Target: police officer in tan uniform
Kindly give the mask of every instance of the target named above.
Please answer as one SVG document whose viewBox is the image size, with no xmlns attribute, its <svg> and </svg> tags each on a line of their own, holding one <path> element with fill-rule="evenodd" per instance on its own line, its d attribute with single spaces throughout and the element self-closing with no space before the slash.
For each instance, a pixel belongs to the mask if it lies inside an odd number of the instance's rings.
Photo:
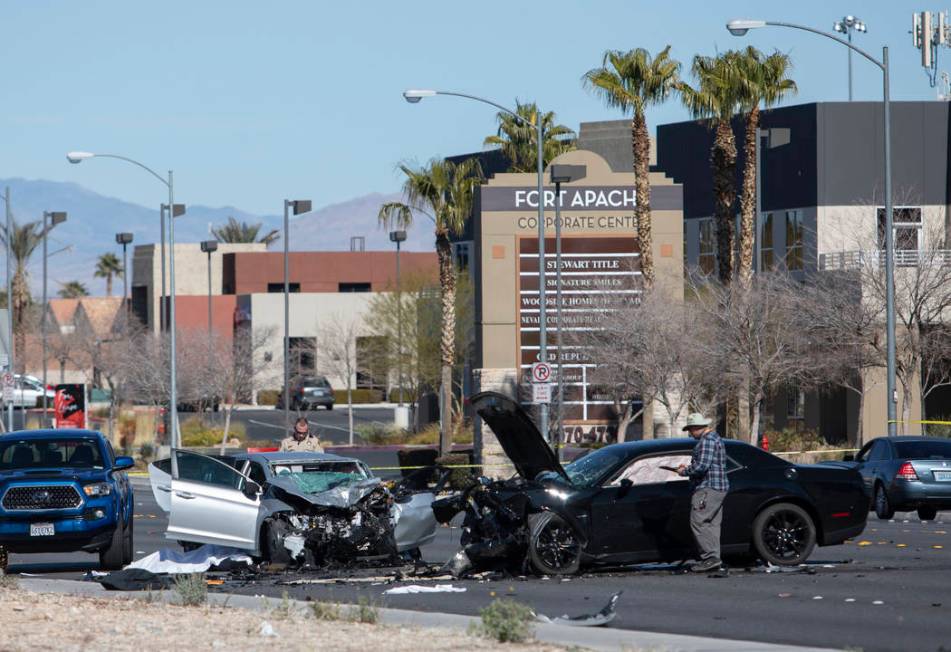
<svg viewBox="0 0 951 652">
<path fill-rule="evenodd" d="M 306 419 L 302 417 L 295 422 L 294 429 L 291 435 L 285 438 L 281 441 L 280 452 L 313 452 L 322 453 L 324 452 L 317 437 L 309 432 L 309 425 Z"/>
</svg>

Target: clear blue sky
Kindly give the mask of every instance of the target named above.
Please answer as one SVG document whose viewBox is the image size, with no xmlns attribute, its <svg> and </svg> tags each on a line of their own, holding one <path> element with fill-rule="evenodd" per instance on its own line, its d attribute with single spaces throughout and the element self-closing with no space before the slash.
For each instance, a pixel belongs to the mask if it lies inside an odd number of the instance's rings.
<svg viewBox="0 0 951 652">
<path fill-rule="evenodd" d="M 851 2 L 804 0 L 796 3 L 602 0 L 596 2 L 485 0 L 473 2 L 365 0 L 360 2 L 180 0 L 147 3 L 124 0 L 10 0 L 0 14 L 2 66 L 0 111 L 0 176 L 75 181 L 99 192 L 152 206 L 162 199 L 162 188 L 141 172 L 107 160 L 68 166 L 63 153 L 71 149 L 124 153 L 161 170 L 175 169 L 180 201 L 217 206 L 230 204 L 256 212 L 279 213 L 284 196 L 311 198 L 318 206 L 374 191 L 390 192 L 400 187 L 395 163 L 481 149 L 482 138 L 495 129 L 491 108 L 452 98 L 435 98 L 410 107 L 399 95 L 407 87 L 466 91 L 512 105 L 515 98 L 537 101 L 574 129 L 579 122 L 620 117 L 580 87 L 583 72 L 599 64 L 603 50 L 645 47 L 654 52 L 670 42 L 674 56 L 689 64 L 690 57 L 747 45 L 786 51 L 792 56 L 801 93 L 792 102 L 846 99 L 846 49 L 822 38 L 791 30 L 765 29 L 740 40 L 723 29 L 727 18 L 743 16 L 799 22 L 826 29 L 842 15 L 856 11 L 870 29 L 855 42 L 879 55 L 885 43 L 892 51 L 893 99 L 934 99 L 908 33 L 912 11 L 930 8 L 925 3 L 901 1 Z M 856 99 L 881 99 L 881 78 L 878 69 L 858 58 L 854 62 Z M 650 126 L 686 118 L 684 111 L 674 102 L 650 112 Z"/>
</svg>

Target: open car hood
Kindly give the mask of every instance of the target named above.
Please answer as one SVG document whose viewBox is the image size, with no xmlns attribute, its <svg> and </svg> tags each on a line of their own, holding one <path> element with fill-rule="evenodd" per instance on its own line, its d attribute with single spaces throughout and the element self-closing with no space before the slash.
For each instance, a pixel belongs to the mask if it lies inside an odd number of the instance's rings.
<svg viewBox="0 0 951 652">
<path fill-rule="evenodd" d="M 567 481 L 571 482 L 553 450 L 548 445 L 528 415 L 518 403 L 511 398 L 497 392 L 482 392 L 471 397 L 470 401 L 479 416 L 490 428 L 496 436 L 500 444 L 520 475 L 525 479 L 534 480 L 540 472 L 549 471 L 557 473 Z"/>
</svg>

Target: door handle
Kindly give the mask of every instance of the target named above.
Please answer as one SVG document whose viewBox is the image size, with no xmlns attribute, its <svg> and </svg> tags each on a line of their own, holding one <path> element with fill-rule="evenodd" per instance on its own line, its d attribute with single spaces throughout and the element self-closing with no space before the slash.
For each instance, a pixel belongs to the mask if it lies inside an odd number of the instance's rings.
<svg viewBox="0 0 951 652">
<path fill-rule="evenodd" d="M 194 499 L 196 496 L 193 494 L 187 492 L 177 491 L 179 492 L 175 492 L 178 497 L 185 499 Z"/>
<path fill-rule="evenodd" d="M 158 484 L 157 489 L 164 492 L 169 493 L 171 492 L 171 488 L 168 486 L 163 485 L 159 485 Z"/>
</svg>

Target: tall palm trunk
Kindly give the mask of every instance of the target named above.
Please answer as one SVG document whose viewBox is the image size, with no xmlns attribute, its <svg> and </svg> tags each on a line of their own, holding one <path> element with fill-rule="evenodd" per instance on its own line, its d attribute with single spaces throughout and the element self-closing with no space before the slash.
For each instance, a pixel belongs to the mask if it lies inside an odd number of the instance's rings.
<svg viewBox="0 0 951 652">
<path fill-rule="evenodd" d="M 737 152 L 734 137 L 730 123 L 726 120 L 718 120 L 710 159 L 714 190 L 717 239 L 718 270 L 720 281 L 727 285 L 731 281 L 734 265 L 734 240 L 735 234 L 733 208 L 736 196 L 735 183 L 735 172 Z"/>
<path fill-rule="evenodd" d="M 452 440 L 452 369 L 454 361 L 455 329 L 455 278 L 448 232 L 439 229 L 436 235 L 436 249 L 438 261 L 442 313 L 440 341 L 441 369 L 440 398 L 439 406 L 441 427 L 440 436 L 440 455 L 451 452 Z"/>
<path fill-rule="evenodd" d="M 106 286 L 107 296 L 112 296 L 113 275 L 110 273 L 106 275 Z"/>
<path fill-rule="evenodd" d="M 14 341 L 16 354 L 17 371 L 22 374 L 26 369 L 26 348 L 25 344 L 26 328 L 26 312 L 30 298 L 28 283 L 25 269 L 19 268 L 15 273 L 12 285 L 13 297 L 12 303 L 15 334 Z"/>
<path fill-rule="evenodd" d="M 632 145 L 636 200 L 635 214 L 637 221 L 637 235 L 642 275 L 645 288 L 650 288 L 653 284 L 655 276 L 653 262 L 649 171 L 650 141 L 645 117 L 642 112 L 636 112 L 632 122 Z"/>
<path fill-rule="evenodd" d="M 757 201 L 756 192 L 758 171 L 756 158 L 757 142 L 760 114 L 758 107 L 754 107 L 747 116 L 745 128 L 744 157 L 744 166 L 740 205 L 740 223 L 738 277 L 742 284 L 747 285 L 752 277 L 756 223 L 756 207 Z"/>
</svg>

